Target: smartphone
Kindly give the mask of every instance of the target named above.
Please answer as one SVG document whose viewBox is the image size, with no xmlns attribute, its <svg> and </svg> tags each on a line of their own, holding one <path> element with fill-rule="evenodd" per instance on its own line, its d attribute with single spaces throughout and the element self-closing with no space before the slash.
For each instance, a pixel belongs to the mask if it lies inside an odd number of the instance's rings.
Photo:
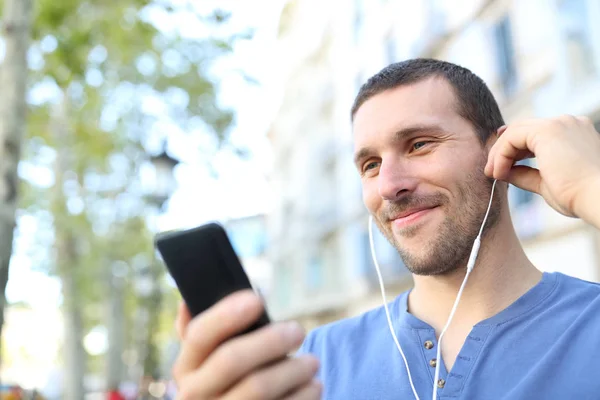
<svg viewBox="0 0 600 400">
<path fill-rule="evenodd" d="M 193 229 L 163 233 L 156 236 L 155 244 L 170 274 L 174 280 L 193 318 L 204 311 L 229 294 L 240 290 L 253 288 L 232 245 L 224 228 L 216 223 L 210 223 Z M 266 308 L 259 319 L 249 328 L 240 334 L 248 333 L 268 324 L 270 320 Z"/>
</svg>

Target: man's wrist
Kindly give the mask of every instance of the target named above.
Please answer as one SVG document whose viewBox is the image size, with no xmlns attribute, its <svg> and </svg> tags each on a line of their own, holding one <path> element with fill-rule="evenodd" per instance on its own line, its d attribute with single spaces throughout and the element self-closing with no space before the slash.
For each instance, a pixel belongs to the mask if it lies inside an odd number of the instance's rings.
<svg viewBox="0 0 600 400">
<path fill-rule="evenodd" d="M 584 191 L 582 201 L 579 206 L 578 215 L 580 218 L 599 229 L 600 229 L 600 172 L 596 175 L 596 179 L 592 179 L 591 183 L 587 185 Z"/>
</svg>

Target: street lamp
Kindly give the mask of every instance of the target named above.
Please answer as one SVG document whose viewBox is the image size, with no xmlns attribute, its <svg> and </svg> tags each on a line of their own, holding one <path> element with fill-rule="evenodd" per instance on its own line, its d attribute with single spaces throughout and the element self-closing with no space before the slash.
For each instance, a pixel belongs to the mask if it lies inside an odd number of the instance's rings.
<svg viewBox="0 0 600 400">
<path fill-rule="evenodd" d="M 159 210 L 163 208 L 164 204 L 176 188 L 176 181 L 174 175 L 174 168 L 179 164 L 179 160 L 172 157 L 167 153 L 167 145 L 165 140 L 161 153 L 150 156 L 150 161 L 153 167 L 154 177 L 152 192 L 150 196 L 150 200 Z"/>
<path fill-rule="evenodd" d="M 140 346 L 141 380 L 141 393 L 149 390 L 148 386 L 154 379 L 158 378 L 159 370 L 159 354 L 156 333 L 158 329 L 160 311 L 162 307 L 162 290 L 160 282 L 161 277 L 164 272 L 160 265 L 153 259 L 139 269 L 135 288 L 139 297 L 140 307 L 138 314 L 142 335 Z M 149 160 L 153 168 L 152 174 L 153 178 L 147 198 L 148 204 L 152 207 L 152 211 L 147 220 L 151 231 L 157 231 L 157 219 L 163 210 L 165 204 L 176 188 L 176 181 L 174 175 L 174 169 L 180 162 L 167 153 L 167 141 L 164 140 L 161 153 L 154 155 L 150 155 Z"/>
<path fill-rule="evenodd" d="M 138 272 L 138 276 L 135 282 L 135 291 L 138 296 L 139 306 L 137 313 L 138 324 L 140 333 L 138 369 L 140 380 L 140 391 L 145 392 L 148 388 L 148 384 L 158 377 L 160 363 L 157 336 L 160 312 L 162 307 L 162 291 L 160 283 L 161 269 L 154 261 L 145 266 Z"/>
</svg>

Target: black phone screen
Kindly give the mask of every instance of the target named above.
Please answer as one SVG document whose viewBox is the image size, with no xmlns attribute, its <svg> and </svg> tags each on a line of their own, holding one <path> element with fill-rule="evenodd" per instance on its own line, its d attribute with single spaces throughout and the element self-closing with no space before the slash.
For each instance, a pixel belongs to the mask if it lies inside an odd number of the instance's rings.
<svg viewBox="0 0 600 400">
<path fill-rule="evenodd" d="M 155 244 L 193 317 L 204 311 L 226 296 L 236 291 L 253 288 L 239 260 L 223 227 L 215 223 L 211 223 L 197 228 L 183 231 L 165 233 L 157 236 Z M 244 333 L 256 329 L 269 323 L 268 315 L 265 311 L 258 321 Z"/>
</svg>

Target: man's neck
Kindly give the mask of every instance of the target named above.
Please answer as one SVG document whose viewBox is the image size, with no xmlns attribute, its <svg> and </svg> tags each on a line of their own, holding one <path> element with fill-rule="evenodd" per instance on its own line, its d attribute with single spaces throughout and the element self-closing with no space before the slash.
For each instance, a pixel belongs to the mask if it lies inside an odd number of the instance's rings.
<svg viewBox="0 0 600 400">
<path fill-rule="evenodd" d="M 510 305 L 540 281 L 542 275 L 528 259 L 515 232 L 507 210 L 503 210 L 503 214 L 498 223 L 483 239 L 476 264 L 470 275 L 453 320 L 452 325 L 470 329 L 473 325 L 498 313 Z M 466 268 L 463 267 L 448 275 L 440 276 L 414 276 L 415 286 L 408 296 L 408 311 L 433 327 L 439 335 L 445 325 L 465 275 Z"/>
</svg>

